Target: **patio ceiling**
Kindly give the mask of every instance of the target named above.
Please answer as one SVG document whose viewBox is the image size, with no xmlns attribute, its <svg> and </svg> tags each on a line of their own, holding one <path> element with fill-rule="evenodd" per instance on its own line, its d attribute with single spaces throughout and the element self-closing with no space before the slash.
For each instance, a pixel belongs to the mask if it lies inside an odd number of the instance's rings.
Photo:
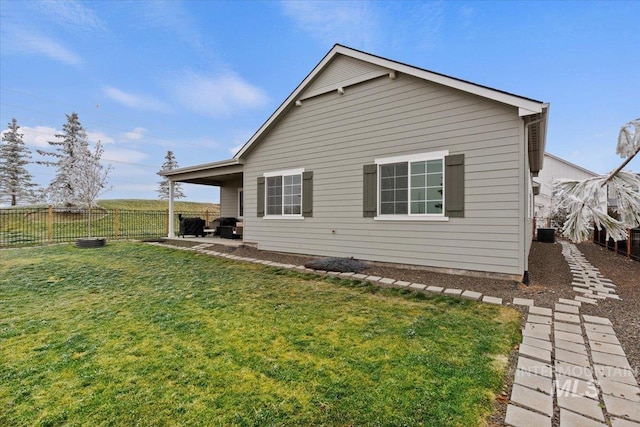
<svg viewBox="0 0 640 427">
<path fill-rule="evenodd" d="M 242 178 L 243 172 L 243 165 L 241 159 L 231 159 L 222 161 L 192 166 L 166 171 L 159 172 L 160 176 L 165 176 L 172 182 L 188 183 L 213 186 L 220 186 L 225 182 Z"/>
</svg>

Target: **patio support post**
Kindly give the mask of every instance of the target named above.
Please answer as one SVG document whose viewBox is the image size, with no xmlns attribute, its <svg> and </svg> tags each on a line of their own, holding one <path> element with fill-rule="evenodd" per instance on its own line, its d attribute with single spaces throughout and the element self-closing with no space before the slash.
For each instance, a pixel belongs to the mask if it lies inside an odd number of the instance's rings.
<svg viewBox="0 0 640 427">
<path fill-rule="evenodd" d="M 174 189 L 175 185 L 173 181 L 169 181 L 169 200 L 168 223 L 168 237 L 171 238 L 175 237 L 174 230 L 174 219 L 173 221 L 174 213 Z"/>
</svg>

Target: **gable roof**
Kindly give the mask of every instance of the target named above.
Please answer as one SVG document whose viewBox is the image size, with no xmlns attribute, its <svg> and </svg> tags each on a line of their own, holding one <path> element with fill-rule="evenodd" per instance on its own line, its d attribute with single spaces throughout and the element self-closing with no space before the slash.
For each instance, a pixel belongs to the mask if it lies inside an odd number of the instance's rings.
<svg viewBox="0 0 640 427">
<path fill-rule="evenodd" d="M 583 172 L 587 174 L 589 174 L 595 177 L 601 175 L 596 173 L 581 166 L 575 164 L 564 159 L 554 155 L 548 152 L 545 152 L 545 156 L 553 159 Z"/>
<path fill-rule="evenodd" d="M 333 91 L 343 91 L 345 87 L 384 75 L 388 75 L 393 79 L 397 73 L 402 73 L 516 107 L 521 117 L 528 116 L 528 137 L 530 154 L 535 154 L 535 159 L 532 163 L 532 169 L 537 172 L 542 166 L 544 149 L 546 137 L 546 128 L 548 104 L 546 103 L 466 81 L 371 54 L 341 45 L 336 44 L 296 88 L 289 96 L 236 154 L 233 158 L 238 159 L 245 157 L 271 128 L 283 117 L 285 113 L 296 105 L 300 105 L 306 99 Z M 377 66 L 378 70 L 373 70 L 368 74 L 318 88 L 308 90 L 317 78 L 338 55 L 342 55 L 369 63 Z"/>
</svg>

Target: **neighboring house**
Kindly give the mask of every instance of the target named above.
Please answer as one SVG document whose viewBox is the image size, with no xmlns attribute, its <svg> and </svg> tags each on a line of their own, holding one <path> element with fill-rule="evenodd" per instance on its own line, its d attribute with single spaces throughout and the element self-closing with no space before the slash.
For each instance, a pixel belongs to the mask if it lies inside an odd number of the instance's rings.
<svg viewBox="0 0 640 427">
<path fill-rule="evenodd" d="M 352 257 L 366 260 L 424 266 L 442 271 L 479 272 L 517 279 L 525 278 L 533 230 L 533 176 L 542 168 L 546 135 L 548 104 L 414 67 L 336 44 L 232 159 L 162 172 L 170 181 L 220 186 L 221 216 L 243 216 L 244 242 L 265 250 L 325 256 Z"/>
<path fill-rule="evenodd" d="M 555 201 L 553 195 L 553 181 L 559 179 L 564 179 L 581 180 L 595 177 L 600 175 L 560 158 L 549 153 L 544 153 L 544 169 L 540 171 L 538 177 L 534 183 L 536 193 L 535 200 L 535 214 L 537 227 L 551 227 L 551 215 L 556 210 Z"/>
</svg>

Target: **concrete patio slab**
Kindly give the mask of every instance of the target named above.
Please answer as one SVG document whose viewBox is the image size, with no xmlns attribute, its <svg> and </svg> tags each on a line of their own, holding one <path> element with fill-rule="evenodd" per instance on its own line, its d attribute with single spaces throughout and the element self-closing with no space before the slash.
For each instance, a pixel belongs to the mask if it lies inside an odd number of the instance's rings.
<svg viewBox="0 0 640 427">
<path fill-rule="evenodd" d="M 612 395 L 619 398 L 624 399 L 635 402 L 640 403 L 640 389 L 639 387 L 622 383 L 606 379 L 599 380 L 599 384 L 603 394 L 607 394 Z"/>
<path fill-rule="evenodd" d="M 513 304 L 515 305 L 528 306 L 532 306 L 534 305 L 534 301 L 531 299 L 518 298 L 514 298 L 513 300 Z"/>
<path fill-rule="evenodd" d="M 500 305 L 502 304 L 502 299 L 500 298 L 488 296 L 485 295 L 482 299 L 482 303 L 483 302 L 491 304 Z"/>
<path fill-rule="evenodd" d="M 554 343 L 556 348 L 565 350 L 580 354 L 584 356 L 588 356 L 587 349 L 585 345 L 568 341 L 565 341 L 556 339 Z"/>
<path fill-rule="evenodd" d="M 541 427 L 551 427 L 551 418 L 533 411 L 509 404 L 507 408 L 505 420 L 506 424 L 516 427 L 529 427 L 533 425 Z"/>
<path fill-rule="evenodd" d="M 527 318 L 527 322 L 547 325 L 551 325 L 552 321 L 550 317 L 532 314 L 529 314 Z"/>
<path fill-rule="evenodd" d="M 583 416 L 567 410 L 561 407 L 560 412 L 560 427 L 608 427 L 607 425 L 597 421 L 587 418 Z"/>
<path fill-rule="evenodd" d="M 573 395 L 567 396 L 558 394 L 557 398 L 558 406 L 562 408 L 568 409 L 579 414 L 593 418 L 604 422 L 605 420 L 602 410 L 599 405 L 599 401 L 580 396 Z"/>
<path fill-rule="evenodd" d="M 466 290 L 460 295 L 464 298 L 470 299 L 473 300 L 481 300 L 479 299 L 483 296 L 482 295 L 481 293 L 468 290 Z"/>
<path fill-rule="evenodd" d="M 632 422 L 634 421 L 624 420 L 625 419 L 610 417 L 611 423 L 611 427 L 640 427 L 640 423 Z"/>
<path fill-rule="evenodd" d="M 579 309 L 577 306 L 558 303 L 556 303 L 554 308 L 557 312 L 558 311 L 566 313 L 577 314 L 579 313 Z"/>
<path fill-rule="evenodd" d="M 598 379 L 601 380 L 606 379 L 630 385 L 635 386 L 639 386 L 634 376 L 634 372 L 631 370 L 618 368 L 604 365 L 594 364 L 594 371 Z"/>
<path fill-rule="evenodd" d="M 582 329 L 580 325 L 560 322 L 554 322 L 554 330 L 556 331 L 560 331 L 572 333 L 582 335 Z"/>
<path fill-rule="evenodd" d="M 587 330 L 587 334 L 589 341 L 600 342 L 621 345 L 615 334 L 605 334 L 591 331 Z"/>
<path fill-rule="evenodd" d="M 592 350 L 591 355 L 594 364 L 598 364 L 603 365 L 616 367 L 630 370 L 632 369 L 626 357 L 622 356 L 614 355 L 607 353 L 603 353 Z"/>
<path fill-rule="evenodd" d="M 556 391 L 557 395 L 572 396 L 583 396 L 598 401 L 598 390 L 595 382 L 586 381 L 568 376 L 560 375 L 556 375 L 555 381 Z"/>
<path fill-rule="evenodd" d="M 563 313 L 555 312 L 554 315 L 554 319 L 557 321 L 572 323 L 580 323 L 580 319 L 578 315 L 572 314 Z"/>
<path fill-rule="evenodd" d="M 583 320 L 584 318 L 585 323 L 596 324 L 611 326 L 613 326 L 612 325 L 611 321 L 607 318 L 587 315 L 583 315 Z"/>
<path fill-rule="evenodd" d="M 574 365 L 563 361 L 555 360 L 554 364 L 556 375 L 562 375 L 569 376 L 589 382 L 593 382 L 594 380 L 593 374 L 591 368 L 580 366 Z"/>
<path fill-rule="evenodd" d="M 512 390 L 511 401 L 517 403 L 522 406 L 533 409 L 549 416 L 553 416 L 553 400 L 551 396 L 525 387 L 518 384 L 514 384 Z"/>
<path fill-rule="evenodd" d="M 522 343 L 525 344 L 535 347 L 550 351 L 552 350 L 552 345 L 550 341 L 548 340 L 543 340 L 535 338 L 524 336 L 523 339 Z"/>
<path fill-rule="evenodd" d="M 562 361 L 571 364 L 575 365 L 589 368 L 591 366 L 588 356 L 584 355 L 563 349 L 559 348 L 555 348 L 555 360 Z"/>
<path fill-rule="evenodd" d="M 514 378 L 514 383 L 522 385 L 531 389 L 539 391 L 551 396 L 553 395 L 554 389 L 552 379 L 524 371 L 516 370 Z"/>
<path fill-rule="evenodd" d="M 417 285 L 418 287 L 422 287 L 419 289 L 423 289 L 427 286 L 419 283 L 414 283 L 406 281 L 404 281 L 398 280 L 393 283 L 394 287 L 407 287 L 411 285 Z"/>
<path fill-rule="evenodd" d="M 625 399 L 621 399 L 607 394 L 603 394 L 603 397 L 605 404 L 607 410 L 610 414 L 617 415 L 624 418 L 628 418 L 633 421 L 640 422 L 640 403 L 630 401 Z"/>
<path fill-rule="evenodd" d="M 584 339 L 582 335 L 580 334 L 572 333 L 561 331 L 555 331 L 554 336 L 556 340 L 568 341 L 581 344 L 584 344 Z"/>
<path fill-rule="evenodd" d="M 575 299 L 576 301 L 590 304 L 595 305 L 597 304 L 597 300 L 594 299 L 581 296 L 576 296 Z"/>
<path fill-rule="evenodd" d="M 519 347 L 519 352 L 521 355 L 540 360 L 549 363 L 551 362 L 551 351 L 532 346 L 525 344 L 521 344 Z"/>
<path fill-rule="evenodd" d="M 519 357 L 517 363 L 517 369 L 525 372 L 542 376 L 549 378 L 552 378 L 553 374 L 553 369 L 551 365 L 543 362 L 524 357 Z"/>
<path fill-rule="evenodd" d="M 615 355 L 622 356 L 626 356 L 623 349 L 622 349 L 621 345 L 617 344 L 612 344 L 595 341 L 590 341 L 590 346 L 593 351 L 596 351 Z"/>
<path fill-rule="evenodd" d="M 563 304 L 579 306 L 578 307 L 582 306 L 580 301 L 570 300 L 572 299 L 559 298 L 559 300 L 558 301 Z"/>
<path fill-rule="evenodd" d="M 549 308 L 540 307 L 534 306 L 530 306 L 529 309 L 529 314 L 552 317 L 552 310 Z"/>
<path fill-rule="evenodd" d="M 588 324 L 584 324 L 585 329 L 587 332 L 591 331 L 593 332 L 597 332 L 605 334 L 610 334 L 615 335 L 615 333 L 614 329 L 610 326 L 606 325 Z"/>
</svg>

